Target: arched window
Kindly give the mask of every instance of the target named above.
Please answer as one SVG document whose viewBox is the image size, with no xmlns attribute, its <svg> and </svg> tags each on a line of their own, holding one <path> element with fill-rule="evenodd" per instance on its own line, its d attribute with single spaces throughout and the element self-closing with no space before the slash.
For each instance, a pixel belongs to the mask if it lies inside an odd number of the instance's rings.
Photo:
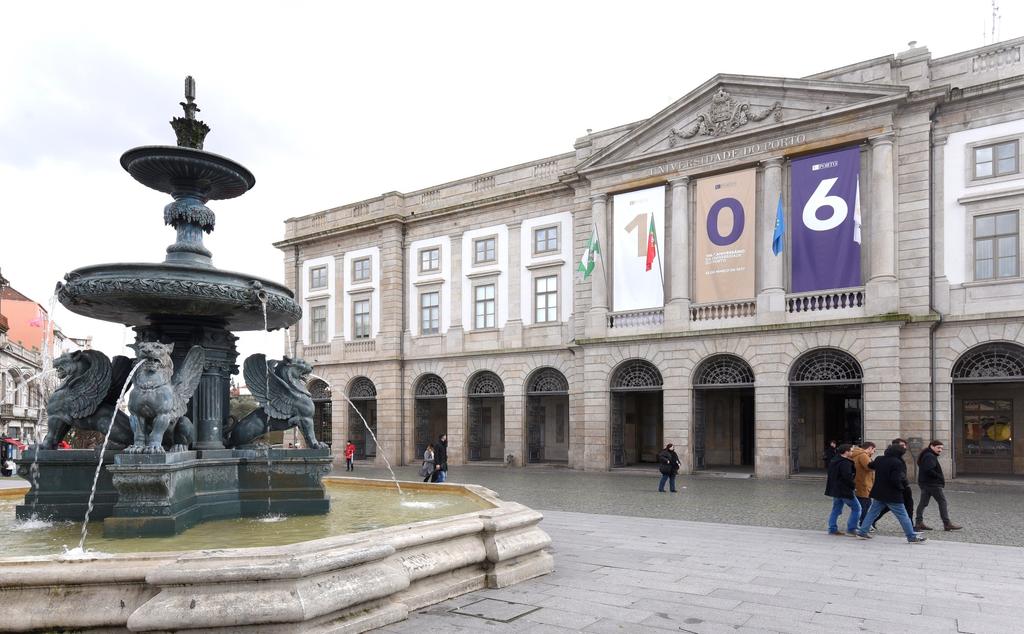
<svg viewBox="0 0 1024 634">
<path fill-rule="evenodd" d="M 804 354 L 795 361 L 790 372 L 790 383 L 815 385 L 859 383 L 864 377 L 859 363 L 848 353 L 841 350 L 829 348 L 818 348 Z"/>
<path fill-rule="evenodd" d="M 958 383 L 981 382 L 1018 381 L 1024 380 L 1024 347 L 1016 344 L 1001 342 L 981 344 L 964 353 L 953 366 L 952 375 L 953 380 Z"/>
<path fill-rule="evenodd" d="M 315 378 L 307 386 L 313 400 L 331 400 L 331 393 L 330 386 L 323 380 Z"/>
<path fill-rule="evenodd" d="M 561 372 L 553 368 L 545 367 L 534 371 L 527 383 L 527 395 L 540 394 L 568 394 L 569 389 L 567 380 Z"/>
<path fill-rule="evenodd" d="M 503 395 L 504 389 L 502 381 L 494 372 L 482 371 L 475 375 L 469 383 L 468 396 L 499 396 Z"/>
<path fill-rule="evenodd" d="M 416 398 L 444 398 L 447 394 L 447 390 L 445 382 L 436 374 L 425 374 L 417 383 L 415 391 Z"/>
<path fill-rule="evenodd" d="M 754 383 L 753 371 L 747 362 L 738 356 L 727 354 L 719 354 L 705 359 L 698 367 L 694 375 L 694 387 L 704 388 L 717 387 L 751 387 Z"/>
<path fill-rule="evenodd" d="M 662 376 L 656 367 L 648 361 L 635 359 L 620 364 L 613 374 L 611 382 L 611 389 L 615 391 L 641 391 L 660 390 L 663 384 Z"/>
<path fill-rule="evenodd" d="M 352 400 L 366 400 L 375 399 L 377 395 L 375 387 L 372 381 L 366 377 L 358 377 L 351 384 L 348 397 Z"/>
</svg>

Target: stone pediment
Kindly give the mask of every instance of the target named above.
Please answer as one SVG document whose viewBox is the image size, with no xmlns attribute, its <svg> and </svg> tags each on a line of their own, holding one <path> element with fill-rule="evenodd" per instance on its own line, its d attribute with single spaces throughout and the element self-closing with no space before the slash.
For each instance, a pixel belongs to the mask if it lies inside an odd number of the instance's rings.
<svg viewBox="0 0 1024 634">
<path fill-rule="evenodd" d="M 710 142 L 720 142 L 754 133 L 769 132 L 816 118 L 841 115 L 851 110 L 899 101 L 910 92 L 906 87 L 899 86 L 728 75 L 718 75 L 660 112 L 638 125 L 582 163 L 578 168 L 580 172 L 610 167 L 651 155 L 670 153 Z"/>
</svg>

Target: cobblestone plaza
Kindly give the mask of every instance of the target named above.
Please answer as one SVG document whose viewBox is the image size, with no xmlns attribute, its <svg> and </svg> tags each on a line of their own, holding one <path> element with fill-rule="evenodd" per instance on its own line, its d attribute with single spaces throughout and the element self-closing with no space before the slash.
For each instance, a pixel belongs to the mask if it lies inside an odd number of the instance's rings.
<svg viewBox="0 0 1024 634">
<path fill-rule="evenodd" d="M 1024 376 L 1024 280 L 1021 269 L 1024 123 L 1024 38 L 937 58 L 922 46 L 798 79 L 717 74 L 650 118 L 578 137 L 568 152 L 411 192 L 395 192 L 290 219 L 281 242 L 287 278 L 305 313 L 291 333 L 292 352 L 315 365 L 310 389 L 318 401 L 318 434 L 338 453 L 351 437 L 359 459 L 380 458 L 362 427 L 364 417 L 393 463 L 415 463 L 427 442 L 447 432 L 449 463 L 563 464 L 575 470 L 599 471 L 651 462 L 663 443 L 675 442 L 685 473 L 720 470 L 776 479 L 819 468 L 827 440 L 885 442 L 898 435 L 909 439 L 913 453 L 934 437 L 951 444 L 944 465 L 948 474 L 1022 475 L 1024 463 Z"/>
</svg>

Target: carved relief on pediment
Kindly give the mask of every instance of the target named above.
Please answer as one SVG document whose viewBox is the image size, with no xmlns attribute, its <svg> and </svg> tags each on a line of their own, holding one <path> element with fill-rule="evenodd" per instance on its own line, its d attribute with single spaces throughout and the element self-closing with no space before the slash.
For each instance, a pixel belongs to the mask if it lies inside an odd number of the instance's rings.
<svg viewBox="0 0 1024 634">
<path fill-rule="evenodd" d="M 773 115 L 775 122 L 782 122 L 782 104 L 777 100 L 771 107 L 752 112 L 750 103 L 740 103 L 723 88 L 719 88 L 712 99 L 712 103 L 706 112 L 698 115 L 694 121 L 687 126 L 672 129 L 669 134 L 669 144 L 673 147 L 685 140 L 699 135 L 713 137 L 725 136 L 752 121 L 762 121 Z"/>
</svg>

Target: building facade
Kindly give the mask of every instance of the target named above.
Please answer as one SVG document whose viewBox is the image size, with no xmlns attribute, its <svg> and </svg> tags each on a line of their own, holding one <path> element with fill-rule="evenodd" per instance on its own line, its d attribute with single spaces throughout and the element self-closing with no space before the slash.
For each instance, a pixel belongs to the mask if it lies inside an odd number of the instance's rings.
<svg viewBox="0 0 1024 634">
<path fill-rule="evenodd" d="M 442 431 L 449 436 L 449 462 L 561 463 L 575 469 L 602 470 L 653 461 L 664 443 L 674 442 L 685 470 L 748 471 L 771 479 L 820 468 L 826 442 L 909 438 L 913 449 L 942 438 L 953 450 L 944 455 L 954 473 L 1024 474 L 1024 410 L 1024 283 L 1020 235 L 1024 227 L 1024 70 L 1024 37 L 938 59 L 921 47 L 799 79 L 717 75 L 648 119 L 580 137 L 569 152 L 409 193 L 395 193 L 288 220 L 282 242 L 286 277 L 305 313 L 291 334 L 291 352 L 312 362 L 320 431 L 338 452 L 351 437 L 362 457 L 382 457 L 368 437 L 371 430 L 391 462 L 413 462 Z"/>
</svg>

